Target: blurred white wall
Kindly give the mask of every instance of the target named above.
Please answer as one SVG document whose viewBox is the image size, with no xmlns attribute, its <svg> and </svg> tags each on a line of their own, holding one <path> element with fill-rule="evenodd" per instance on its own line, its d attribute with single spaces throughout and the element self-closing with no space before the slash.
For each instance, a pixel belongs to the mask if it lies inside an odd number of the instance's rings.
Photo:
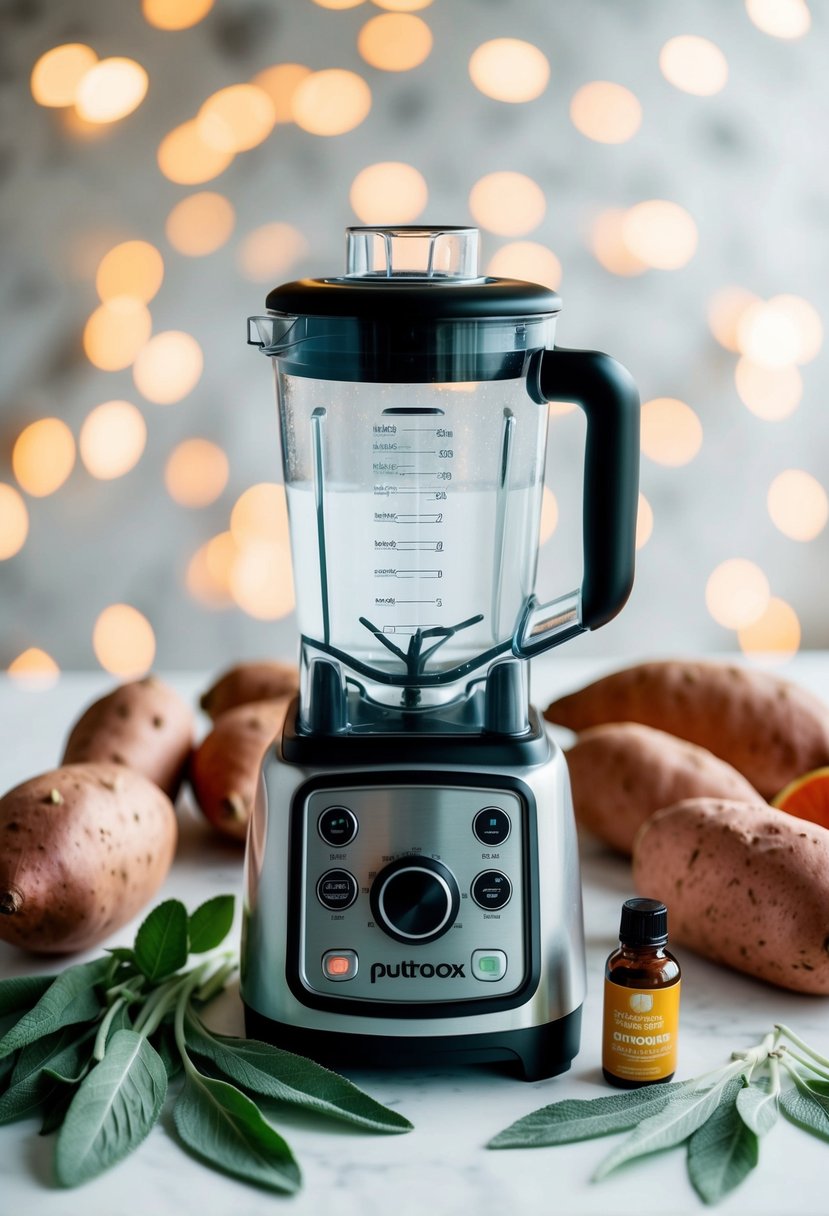
<svg viewBox="0 0 829 1216">
<path fill-rule="evenodd" d="M 247 234 L 272 221 L 292 225 L 304 238 L 305 252 L 291 258 L 289 241 L 276 280 L 340 271 L 344 226 L 358 221 L 348 201 L 351 182 L 366 165 L 399 160 L 419 169 L 429 187 L 423 222 L 470 223 L 469 194 L 477 179 L 496 170 L 525 173 L 544 190 L 547 213 L 524 238 L 552 249 L 562 266 L 560 342 L 608 350 L 630 367 L 645 400 L 675 397 L 691 407 L 703 427 L 699 453 L 679 467 L 643 457 L 642 490 L 653 512 L 653 533 L 640 551 L 636 587 L 626 611 L 608 628 L 573 645 L 579 653 L 734 650 L 737 635 L 711 618 L 704 595 L 710 574 L 723 560 L 746 558 L 764 571 L 772 596 L 787 602 L 800 621 L 803 647 L 829 647 L 829 527 L 810 540 L 791 539 L 772 522 L 767 503 L 770 485 L 781 472 L 801 469 L 829 488 L 829 367 L 824 349 L 801 367 L 802 396 L 797 409 L 772 422 L 743 405 L 734 383 L 738 356 L 717 342 L 707 319 L 712 298 L 725 287 L 739 286 L 765 300 L 785 293 L 805 299 L 829 322 L 829 183 L 826 7 L 814 2 L 810 32 L 788 40 L 759 30 L 738 0 L 435 0 L 417 14 L 434 33 L 434 48 L 420 67 L 400 72 L 371 68 L 356 49 L 360 28 L 383 11 L 372 2 L 333 12 L 309 0 L 218 0 L 203 21 L 186 31 L 162 31 L 147 24 L 138 2 L 9 0 L 0 7 L 0 184 L 3 257 L 0 305 L 0 483 L 16 486 L 12 448 L 24 426 L 42 417 L 61 417 L 77 439 L 90 409 L 113 398 L 132 401 L 147 420 L 147 448 L 133 470 L 113 480 L 95 479 L 78 460 L 64 485 L 44 498 L 21 491 L 30 523 L 20 551 L 0 562 L 0 666 L 32 646 L 44 649 L 63 668 L 95 666 L 93 624 L 108 604 L 131 604 L 147 618 L 156 638 L 158 668 L 215 668 L 235 657 L 294 653 L 295 619 L 257 620 L 235 605 L 217 609 L 199 602 L 185 584 L 188 565 L 201 545 L 227 529 L 231 507 L 247 486 L 280 479 L 277 429 L 269 366 L 244 344 L 244 317 L 261 309 L 269 283 L 250 281 L 238 263 Z M 287 122 L 210 182 L 176 185 L 160 172 L 155 155 L 165 133 L 194 116 L 209 94 L 283 61 L 358 72 L 371 87 L 372 109 L 362 124 L 342 135 L 322 138 Z M 95 270 L 108 248 L 131 238 L 151 242 L 165 259 L 164 284 L 149 304 L 154 332 L 182 330 L 196 337 L 204 354 L 204 371 L 194 390 L 173 405 L 152 404 L 137 389 L 130 370 L 100 371 L 85 357 L 81 333 L 96 305 Z M 90 135 L 59 110 L 35 105 L 28 80 L 38 56 L 61 43 L 90 44 L 100 57 L 129 55 L 149 73 L 149 92 L 135 113 Z M 594 225 L 603 213 L 653 199 L 678 203 L 695 221 L 699 246 L 685 266 L 624 277 L 601 266 L 592 248 Z M 539 556 L 539 592 L 544 598 L 569 589 L 579 571 L 579 416 L 553 418 L 548 474 L 560 508 L 557 528 Z M 550 61 L 550 82 L 538 100 L 512 105 L 486 97 L 470 81 L 467 62 L 480 43 L 503 36 L 533 42 Z M 235 230 L 222 248 L 206 257 L 183 257 L 167 241 L 164 222 L 178 200 L 203 189 L 221 193 L 235 208 Z M 175 446 L 192 436 L 211 440 L 229 457 L 228 485 L 214 502 L 198 509 L 176 504 L 165 487 L 164 467 Z M 642 105 L 642 125 L 630 139 L 614 145 L 585 137 L 571 122 L 570 101 L 581 85 L 608 80 L 630 89 Z M 660 49 L 682 33 L 710 38 L 728 60 L 728 84 L 713 96 L 696 96 L 670 84 L 659 69 Z M 801 532 L 821 508 L 783 498 Z M 484 232 L 485 260 L 513 238 Z"/>
</svg>

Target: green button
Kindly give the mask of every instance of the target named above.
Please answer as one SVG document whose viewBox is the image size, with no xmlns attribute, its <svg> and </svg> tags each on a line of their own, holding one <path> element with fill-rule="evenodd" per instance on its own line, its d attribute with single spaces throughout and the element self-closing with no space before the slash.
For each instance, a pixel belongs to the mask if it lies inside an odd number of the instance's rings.
<svg viewBox="0 0 829 1216">
<path fill-rule="evenodd" d="M 498 972 L 500 969 L 500 963 L 497 957 L 489 956 L 485 956 L 478 959 L 478 967 L 481 972 L 489 973 Z"/>
</svg>

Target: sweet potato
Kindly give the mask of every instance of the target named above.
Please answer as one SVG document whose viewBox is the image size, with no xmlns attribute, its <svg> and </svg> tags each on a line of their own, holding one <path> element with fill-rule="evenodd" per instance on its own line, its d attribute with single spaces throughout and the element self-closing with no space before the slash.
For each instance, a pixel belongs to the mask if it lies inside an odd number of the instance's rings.
<svg viewBox="0 0 829 1216">
<path fill-rule="evenodd" d="M 200 706 L 213 721 L 226 711 L 240 705 L 280 698 L 296 692 L 300 686 L 297 666 L 274 661 L 240 663 L 224 672 L 200 698 Z"/>
<path fill-rule="evenodd" d="M 652 728 L 631 723 L 620 723 L 591 728 L 579 735 L 576 744 L 566 752 L 576 816 L 579 823 L 617 851 L 629 855 L 638 829 L 645 820 L 662 808 L 691 797 L 710 796 L 757 803 L 760 799 L 758 793 L 736 770 L 704 749 Z"/>
<path fill-rule="evenodd" d="M 122 685 L 90 706 L 72 728 L 65 747 L 62 763 L 110 762 L 130 768 L 148 778 L 174 799 L 180 784 L 193 742 L 194 714 L 177 692 L 151 674 L 140 680 Z"/>
<path fill-rule="evenodd" d="M 689 947 L 708 958 L 784 988 L 810 994 L 829 994 L 829 830 L 760 803 L 753 805 L 704 798 L 687 800 L 659 812 L 644 824 L 634 843 L 634 882 L 639 894 L 663 900 L 669 908 L 672 939 Z"/>
<path fill-rule="evenodd" d="M 799 774 L 829 764 L 829 708 L 812 694 L 772 674 L 728 664 L 679 660 L 644 663 L 612 674 L 575 693 L 553 702 L 545 712 L 546 719 L 579 732 L 594 726 L 612 722 L 634 722 L 660 729 L 705 748 L 740 772 L 764 798 L 771 798 Z"/>
<path fill-rule="evenodd" d="M 170 800 L 154 783 L 132 770 L 108 763 L 67 765 L 22 783 L 0 799 L 0 938 L 26 950 L 42 953 L 66 953 L 88 949 L 128 921 L 148 902 L 164 880 L 173 858 L 177 837 L 176 816 Z"/>
<path fill-rule="evenodd" d="M 193 754 L 190 769 L 190 781 L 199 806 L 211 824 L 226 836 L 244 842 L 254 802 L 261 763 L 269 745 L 273 742 L 282 725 L 291 696 L 287 695 L 282 698 L 238 706 L 219 716 L 213 728 Z"/>
</svg>

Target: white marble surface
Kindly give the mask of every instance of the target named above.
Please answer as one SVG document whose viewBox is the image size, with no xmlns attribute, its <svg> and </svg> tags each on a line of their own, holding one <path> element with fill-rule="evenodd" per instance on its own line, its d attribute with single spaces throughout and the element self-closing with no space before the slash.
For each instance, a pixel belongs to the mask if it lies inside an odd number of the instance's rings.
<svg viewBox="0 0 829 1216">
<path fill-rule="evenodd" d="M 567 1076 L 530 1085 L 492 1068 L 347 1073 L 380 1100 L 404 1112 L 416 1128 L 406 1136 L 375 1137 L 292 1114 L 279 1123 L 303 1167 L 305 1186 L 298 1197 L 284 1200 L 205 1169 L 175 1144 L 168 1114 L 134 1157 L 77 1193 L 55 1190 L 51 1178 L 52 1139 L 38 1137 L 34 1120 L 0 1128 L 0 1212 L 58 1216 L 163 1216 L 196 1210 L 200 1216 L 259 1216 L 283 1204 L 298 1216 L 329 1211 L 339 1216 L 414 1216 L 430 1209 L 439 1214 L 484 1211 L 552 1216 L 638 1216 L 642 1210 L 662 1216 L 679 1216 L 703 1210 L 687 1180 L 682 1149 L 628 1168 L 613 1178 L 593 1186 L 590 1173 L 611 1142 L 592 1142 L 554 1149 L 488 1152 L 483 1147 L 489 1137 L 515 1119 L 550 1101 L 607 1094 L 600 1072 L 601 966 L 614 943 L 620 902 L 632 892 L 627 865 L 585 839 L 582 851 L 589 979 L 581 1052 Z M 750 1046 L 776 1021 L 784 1020 L 829 1054 L 829 1000 L 791 995 L 713 966 L 687 952 L 680 952 L 684 975 L 679 1078 L 700 1073 L 726 1060 L 732 1048 Z M 55 764 L 70 720 L 85 703 L 109 684 L 103 675 L 64 676 L 55 689 L 37 694 L 0 681 L 1 789 Z M 757 1216 L 817 1216 L 826 1212 L 829 1146 L 782 1122 L 763 1148 L 759 1168 L 720 1210 Z M 217 841 L 186 804 L 182 809 L 182 839 L 177 861 L 161 895 L 179 897 L 191 906 L 212 894 L 241 890 L 241 851 Z M 533 677 L 538 703 L 614 666 L 562 657 L 538 666 Z M 824 695 L 829 691 L 829 655 L 803 655 L 785 672 Z M 231 991 L 215 1006 L 212 1021 L 231 1033 L 242 1033 L 239 997 Z M 0 945 L 0 978 L 49 967 Z M 183 693 L 194 694 L 205 682 L 192 674 L 172 679 Z M 125 926 L 112 941 L 129 942 L 133 926 Z"/>
</svg>

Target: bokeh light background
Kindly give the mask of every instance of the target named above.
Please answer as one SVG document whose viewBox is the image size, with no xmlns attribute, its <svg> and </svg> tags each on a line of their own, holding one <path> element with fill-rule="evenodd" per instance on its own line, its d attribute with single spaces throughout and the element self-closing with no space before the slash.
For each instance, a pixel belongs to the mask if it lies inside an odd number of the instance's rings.
<svg viewBox="0 0 829 1216">
<path fill-rule="evenodd" d="M 18 676 L 97 666 L 127 676 L 148 668 L 216 668 L 238 657 L 294 654 L 293 592 L 270 367 L 244 343 L 245 320 L 276 281 L 342 269 L 344 227 L 351 223 L 477 223 L 483 230 L 484 265 L 491 273 L 538 279 L 562 291 L 561 344 L 606 349 L 630 367 L 642 391 L 642 456 L 637 584 L 627 610 L 610 626 L 571 645 L 576 654 L 742 650 L 782 661 L 800 647 L 829 647 L 829 373 L 823 336 L 829 313 L 827 17 L 824 6 L 799 0 L 624 0 L 120 0 L 15 0 L 2 6 L 2 340 L 0 440 L 0 665 Z M 538 591 L 544 599 L 570 589 L 580 578 L 581 414 L 557 405 L 552 414 Z"/>
</svg>

